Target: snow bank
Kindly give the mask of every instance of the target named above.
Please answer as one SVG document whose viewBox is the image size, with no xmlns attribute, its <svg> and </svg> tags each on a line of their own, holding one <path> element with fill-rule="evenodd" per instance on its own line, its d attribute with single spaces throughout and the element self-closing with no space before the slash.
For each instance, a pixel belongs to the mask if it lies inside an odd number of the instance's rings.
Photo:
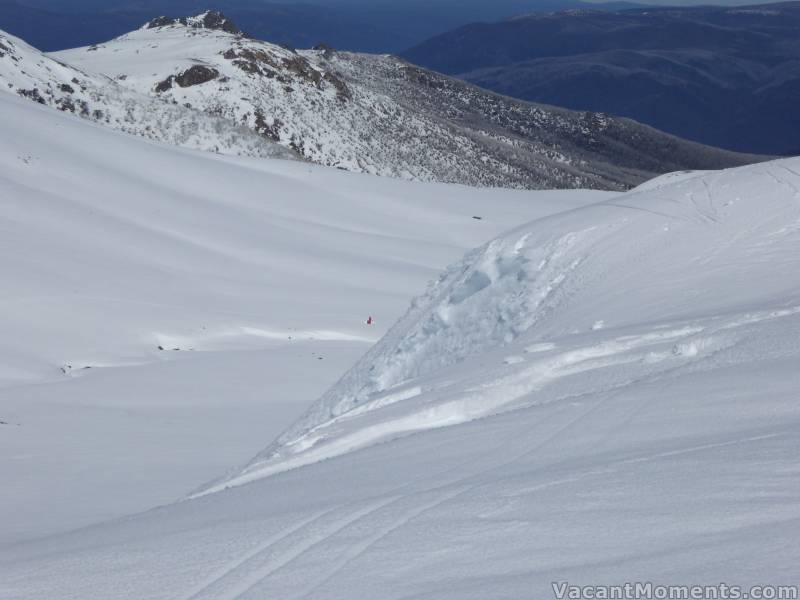
<svg viewBox="0 0 800 600">
<path fill-rule="evenodd" d="M 751 323 L 794 315 L 800 306 L 799 254 L 800 244 L 800 159 L 789 159 L 735 170 L 671 177 L 602 203 L 544 218 L 513 231 L 475 251 L 447 271 L 367 355 L 312 407 L 309 412 L 232 481 L 240 482 L 345 452 L 400 434 L 462 422 L 518 406 L 521 400 L 542 402 L 542 391 L 579 372 L 598 371 L 585 386 L 587 391 L 662 372 L 689 363 L 696 363 L 734 345 Z M 422 383 L 424 393 L 389 401 L 386 395 Z M 505 351 L 499 370 L 488 356 Z"/>
</svg>

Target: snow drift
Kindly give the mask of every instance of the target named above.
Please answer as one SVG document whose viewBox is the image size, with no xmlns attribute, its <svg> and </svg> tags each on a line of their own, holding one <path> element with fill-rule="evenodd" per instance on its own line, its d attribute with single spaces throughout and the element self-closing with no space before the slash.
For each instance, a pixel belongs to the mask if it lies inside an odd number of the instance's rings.
<svg viewBox="0 0 800 600">
<path fill-rule="evenodd" d="M 615 388 L 677 369 L 713 364 L 715 355 L 733 352 L 750 335 L 753 324 L 800 314 L 800 159 L 789 159 L 731 171 L 665 176 L 623 196 L 532 222 L 484 246 L 450 268 L 366 356 L 299 421 L 232 481 L 217 485 L 214 489 L 325 458 L 400 434 L 458 423 L 529 404 L 553 401 L 570 385 L 574 394 Z M 574 376 L 590 371 L 592 375 L 581 380 Z"/>
</svg>

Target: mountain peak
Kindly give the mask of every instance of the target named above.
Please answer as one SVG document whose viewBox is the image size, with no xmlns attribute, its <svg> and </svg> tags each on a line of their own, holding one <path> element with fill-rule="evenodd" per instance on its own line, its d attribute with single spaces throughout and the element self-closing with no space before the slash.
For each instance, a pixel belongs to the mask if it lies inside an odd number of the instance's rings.
<svg viewBox="0 0 800 600">
<path fill-rule="evenodd" d="M 175 26 L 180 25 L 195 29 L 201 29 L 218 30 L 237 35 L 244 33 L 227 17 L 222 13 L 217 11 L 208 10 L 197 15 L 188 17 L 171 18 L 166 16 L 160 16 L 153 19 L 144 26 L 144 29 L 151 29 L 168 26 Z"/>
</svg>

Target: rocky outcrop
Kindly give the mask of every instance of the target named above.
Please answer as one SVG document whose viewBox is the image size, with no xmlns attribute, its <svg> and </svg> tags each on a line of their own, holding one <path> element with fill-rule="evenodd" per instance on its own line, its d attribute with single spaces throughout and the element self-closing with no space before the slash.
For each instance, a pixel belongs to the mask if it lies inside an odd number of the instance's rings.
<svg viewBox="0 0 800 600">
<path fill-rule="evenodd" d="M 231 47 L 223 53 L 223 58 L 232 61 L 236 67 L 249 74 L 275 79 L 279 82 L 287 85 L 293 81 L 300 82 L 313 85 L 318 88 L 322 88 L 327 83 L 336 90 L 337 98 L 344 101 L 352 97 L 346 82 L 331 71 L 322 71 L 312 65 L 307 58 L 295 53 L 288 57 L 277 55 L 266 50 L 247 47 Z"/>
<path fill-rule="evenodd" d="M 217 30 L 236 35 L 243 35 L 243 33 L 233 22 L 222 13 L 217 11 L 208 11 L 194 17 L 187 17 L 173 18 L 162 16 L 153 19 L 145 25 L 145 29 L 152 29 L 160 27 L 181 25 L 197 29 L 202 29 Z"/>
<path fill-rule="evenodd" d="M 177 75 L 173 75 L 158 83 L 155 87 L 155 91 L 159 93 L 164 92 L 172 88 L 173 84 L 176 84 L 183 88 L 185 88 L 209 82 L 219 77 L 219 72 L 215 69 L 199 65 L 195 65 Z"/>
</svg>

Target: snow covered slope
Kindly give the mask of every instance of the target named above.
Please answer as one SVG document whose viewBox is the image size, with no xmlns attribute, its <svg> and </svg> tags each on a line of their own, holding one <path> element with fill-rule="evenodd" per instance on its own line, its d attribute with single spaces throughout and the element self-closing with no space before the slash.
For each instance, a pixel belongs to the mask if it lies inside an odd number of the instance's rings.
<svg viewBox="0 0 800 600">
<path fill-rule="evenodd" d="M 229 154 L 262 157 L 298 158 L 296 154 L 255 134 L 252 130 L 215 116 L 148 96 L 118 85 L 107 77 L 87 73 L 46 56 L 23 41 L 0 30 L 0 89 L 52 107 L 67 113 L 74 114 L 124 132 L 189 148 Z"/>
<path fill-rule="evenodd" d="M 470 253 L 414 304 L 404 318 L 302 419 L 249 468 L 205 495 L 122 520 L 7 550 L 1 560 L 0 595 L 17 598 L 354 598 L 509 599 L 554 597 L 551 583 L 715 585 L 797 584 L 800 487 L 797 458 L 800 447 L 800 158 L 738 169 L 665 179 L 626 195 L 531 222 Z"/>
<path fill-rule="evenodd" d="M 800 319 L 800 158 L 727 172 L 664 177 L 628 194 L 586 208 L 533 222 L 470 254 L 446 273 L 368 354 L 297 423 L 233 482 L 237 482 L 314 461 L 403 433 L 467 421 L 501 411 L 553 401 L 566 395 L 611 390 L 676 371 L 747 361 L 753 357 L 742 350 L 756 344 L 760 324 Z M 792 356 L 798 345 L 788 340 L 784 352 Z M 487 369 L 487 352 L 497 364 Z"/>
<path fill-rule="evenodd" d="M 399 317 L 411 297 L 463 252 L 519 222 L 608 196 L 597 192 L 520 192 L 413 183 L 342 172 L 297 161 L 248 159 L 188 151 L 127 136 L 7 94 L 0 94 L 0 380 L 0 514 L 1 543 L 55 532 L 171 501 L 252 456 L 293 421 Z"/>
<path fill-rule="evenodd" d="M 328 48 L 296 51 L 244 37 L 221 14 L 208 12 L 189 19 L 156 19 L 141 29 L 100 45 L 56 53 L 52 56 L 87 71 L 101 73 L 134 90 L 225 118 L 291 148 L 314 162 L 350 170 L 417 180 L 509 187 L 626 189 L 660 173 L 682 169 L 722 168 L 757 161 L 759 157 L 734 154 L 681 140 L 630 121 L 592 113 L 581 113 L 511 100 L 411 65 L 393 57 L 336 52 Z"/>
</svg>

